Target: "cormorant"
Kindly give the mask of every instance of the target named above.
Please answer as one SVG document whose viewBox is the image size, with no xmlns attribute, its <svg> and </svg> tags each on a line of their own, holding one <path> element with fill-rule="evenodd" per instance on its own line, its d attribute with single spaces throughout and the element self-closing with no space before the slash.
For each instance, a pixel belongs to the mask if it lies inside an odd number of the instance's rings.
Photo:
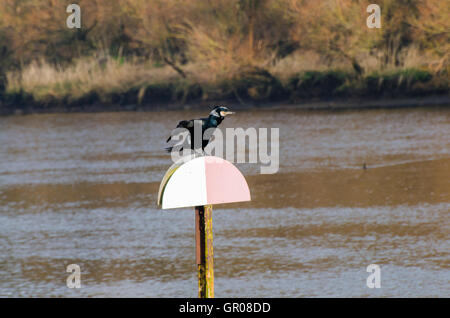
<svg viewBox="0 0 450 318">
<path fill-rule="evenodd" d="M 194 149 L 194 121 L 201 121 L 201 126 L 202 134 L 201 138 L 202 142 L 202 151 L 206 147 L 210 140 L 203 140 L 203 136 L 205 131 L 210 128 L 217 128 L 227 115 L 234 114 L 234 112 L 230 111 L 227 107 L 223 106 L 215 106 L 207 118 L 203 118 L 187 120 L 183 120 L 179 122 L 176 128 L 184 128 L 188 130 L 190 134 L 190 141 L 191 149 Z M 165 149 L 169 152 L 171 152 L 173 147 L 172 146 Z M 166 142 L 170 141 L 172 136 L 169 136 Z M 183 149 L 181 147 L 180 151 Z"/>
</svg>

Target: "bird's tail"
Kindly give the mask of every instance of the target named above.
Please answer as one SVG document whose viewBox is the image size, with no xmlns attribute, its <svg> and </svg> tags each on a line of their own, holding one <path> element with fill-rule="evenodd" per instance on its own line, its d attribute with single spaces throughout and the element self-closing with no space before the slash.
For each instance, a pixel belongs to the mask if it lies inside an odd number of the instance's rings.
<svg viewBox="0 0 450 318">
<path fill-rule="evenodd" d="M 169 153 L 172 151 L 173 147 L 174 146 L 168 146 L 170 147 L 166 147 L 165 150 Z M 171 134 L 166 141 L 167 144 L 169 141 L 171 141 L 171 136 L 172 138 Z"/>
</svg>

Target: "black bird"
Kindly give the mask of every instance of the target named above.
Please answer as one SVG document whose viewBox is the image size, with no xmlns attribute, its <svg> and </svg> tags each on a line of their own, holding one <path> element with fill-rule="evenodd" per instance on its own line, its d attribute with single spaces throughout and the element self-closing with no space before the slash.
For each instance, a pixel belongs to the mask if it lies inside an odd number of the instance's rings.
<svg viewBox="0 0 450 318">
<path fill-rule="evenodd" d="M 188 130 L 190 134 L 190 143 L 191 149 L 194 149 L 194 121 L 201 121 L 201 128 L 202 134 L 201 138 L 202 142 L 202 151 L 206 147 L 210 140 L 203 140 L 203 136 L 205 131 L 210 128 L 217 128 L 227 115 L 234 114 L 234 112 L 231 112 L 227 107 L 223 106 L 217 106 L 210 112 L 209 117 L 205 118 L 194 119 L 188 120 L 183 120 L 179 122 L 176 128 L 184 128 Z M 172 146 L 165 149 L 169 152 L 171 152 L 173 147 Z M 172 136 L 169 136 L 166 142 L 170 141 Z M 181 147 L 180 151 L 183 149 Z"/>
</svg>

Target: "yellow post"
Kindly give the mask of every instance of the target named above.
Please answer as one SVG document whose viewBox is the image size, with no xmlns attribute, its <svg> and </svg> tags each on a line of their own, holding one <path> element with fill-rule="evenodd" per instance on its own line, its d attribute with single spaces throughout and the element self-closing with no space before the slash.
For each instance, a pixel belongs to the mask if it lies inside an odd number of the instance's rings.
<svg viewBox="0 0 450 318">
<path fill-rule="evenodd" d="M 195 208 L 196 214 L 196 255 L 198 274 L 198 298 L 214 298 L 214 283 L 213 260 L 213 241 L 212 218 L 212 205 L 205 206 L 198 206 Z"/>
</svg>

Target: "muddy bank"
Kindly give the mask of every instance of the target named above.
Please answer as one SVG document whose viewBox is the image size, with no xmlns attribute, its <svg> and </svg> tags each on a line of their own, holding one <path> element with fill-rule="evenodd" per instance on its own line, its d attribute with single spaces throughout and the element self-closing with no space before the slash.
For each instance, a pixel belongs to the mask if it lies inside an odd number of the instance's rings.
<svg viewBox="0 0 450 318">
<path fill-rule="evenodd" d="M 146 111 L 175 110 L 192 109 L 192 110 L 209 108 L 213 105 L 226 105 L 234 109 L 250 109 L 254 108 L 277 109 L 330 110 L 363 109 L 386 109 L 424 107 L 450 107 L 450 95 L 435 95 L 433 96 L 411 98 L 369 98 L 327 99 L 298 102 L 283 101 L 275 102 L 253 103 L 241 103 L 231 100 L 200 101 L 183 104 L 171 102 L 140 105 L 136 104 L 123 105 L 117 104 L 107 104 L 98 103 L 83 105 L 56 105 L 52 107 L 42 107 L 31 104 L 23 105 L 16 107 L 0 107 L 0 116 L 36 114 L 43 113 L 91 113 L 123 111 Z"/>
</svg>

